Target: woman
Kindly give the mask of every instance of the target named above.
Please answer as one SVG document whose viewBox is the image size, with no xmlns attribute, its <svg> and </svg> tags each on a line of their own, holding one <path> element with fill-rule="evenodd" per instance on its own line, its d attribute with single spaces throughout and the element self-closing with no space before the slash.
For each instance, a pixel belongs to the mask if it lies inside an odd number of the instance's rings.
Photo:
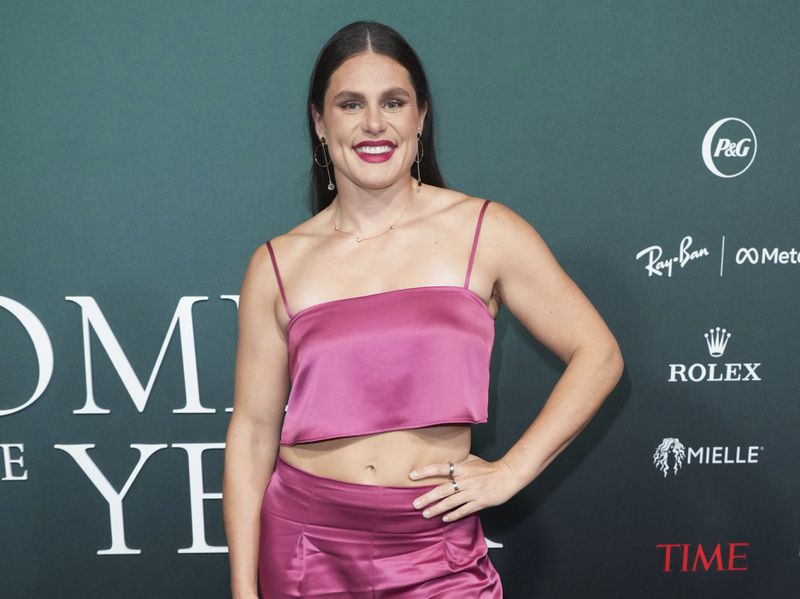
<svg viewBox="0 0 800 599">
<path fill-rule="evenodd" d="M 314 161 L 314 217 L 259 247 L 250 260 L 241 289 L 234 408 L 227 435 L 224 482 L 224 516 L 229 545 L 233 596 L 238 599 L 262 597 L 502 597 L 502 585 L 489 558 L 478 514 L 481 509 L 502 504 L 536 478 L 586 424 L 621 376 L 622 360 L 615 339 L 591 304 L 562 270 L 536 231 L 509 207 L 444 188 L 433 150 L 433 113 L 426 78 L 416 54 L 395 30 L 373 22 L 356 22 L 337 32 L 322 49 L 312 74 L 308 106 Z M 535 337 L 569 365 L 536 420 L 504 457 L 492 463 L 470 453 L 470 423 L 485 422 L 494 318 L 503 302 Z"/>
</svg>

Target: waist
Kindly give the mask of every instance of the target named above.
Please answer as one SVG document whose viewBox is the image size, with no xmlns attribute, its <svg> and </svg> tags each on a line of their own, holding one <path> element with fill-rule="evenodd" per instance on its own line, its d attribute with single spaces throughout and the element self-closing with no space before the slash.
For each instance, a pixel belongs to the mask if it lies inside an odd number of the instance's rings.
<svg viewBox="0 0 800 599">
<path fill-rule="evenodd" d="M 435 463 L 457 462 L 467 458 L 471 445 L 471 429 L 469 425 L 459 424 L 448 424 L 413 429 L 399 430 L 357 436 L 280 446 L 279 455 L 284 462 L 296 468 L 317 476 L 354 484 L 405 487 L 438 485 L 449 481 L 447 474 L 414 480 L 408 477 L 408 472 Z"/>
<path fill-rule="evenodd" d="M 262 510 L 289 523 L 294 527 L 310 525 L 314 527 L 325 527 L 325 535 L 329 542 L 334 543 L 343 540 L 348 543 L 368 547 L 375 541 L 374 532 L 391 537 L 396 533 L 402 534 L 405 542 L 410 542 L 409 534 L 421 540 L 433 535 L 426 544 L 440 540 L 444 524 L 439 517 L 427 519 L 411 504 L 415 498 L 434 487 L 430 485 L 423 487 L 397 487 L 348 483 L 311 474 L 286 463 L 279 455 L 262 504 Z M 328 538 L 331 533 L 346 528 L 346 539 Z"/>
</svg>

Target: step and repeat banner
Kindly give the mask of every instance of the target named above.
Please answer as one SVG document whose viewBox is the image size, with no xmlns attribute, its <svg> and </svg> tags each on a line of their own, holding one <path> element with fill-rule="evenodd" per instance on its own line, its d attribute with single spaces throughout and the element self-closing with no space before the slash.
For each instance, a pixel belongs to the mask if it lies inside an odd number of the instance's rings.
<svg viewBox="0 0 800 599">
<path fill-rule="evenodd" d="M 375 19 L 397 28 L 420 54 L 432 85 L 439 161 L 449 187 L 507 204 L 534 226 L 616 333 L 626 361 L 625 375 L 589 427 L 538 479 L 505 504 L 481 512 L 490 555 L 503 579 L 505 595 L 512 598 L 631 597 L 791 598 L 800 584 L 800 372 L 797 367 L 800 283 L 800 178 L 797 167 L 800 10 L 796 3 L 518 2 L 409 2 L 388 6 L 365 2 L 0 2 L 0 598 L 229 597 L 228 557 L 220 507 L 224 438 L 231 411 L 239 288 L 248 258 L 258 245 L 309 217 L 308 174 L 312 164 L 305 127 L 305 89 L 318 50 L 335 29 L 357 19 Z M 489 460 L 503 455 L 535 417 L 565 367 L 503 307 L 496 322 L 489 423 L 473 426 L 473 452 Z"/>
</svg>

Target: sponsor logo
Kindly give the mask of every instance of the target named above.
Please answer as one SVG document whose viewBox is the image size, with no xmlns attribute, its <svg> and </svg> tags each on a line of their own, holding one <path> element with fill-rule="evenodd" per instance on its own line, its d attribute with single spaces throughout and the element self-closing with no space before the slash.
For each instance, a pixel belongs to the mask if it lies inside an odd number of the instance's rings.
<svg viewBox="0 0 800 599">
<path fill-rule="evenodd" d="M 684 543 L 673 543 L 657 544 L 656 549 L 663 558 L 661 572 L 720 572 L 747 571 L 748 567 L 747 561 L 748 557 L 749 542 L 731 542 L 711 545 Z"/>
<path fill-rule="evenodd" d="M 643 249 L 636 254 L 636 261 L 645 258 L 644 267 L 649 277 L 666 275 L 668 278 L 672 277 L 674 264 L 682 269 L 691 262 L 701 258 L 709 256 L 709 250 L 704 247 L 699 248 L 692 247 L 693 238 L 688 235 L 683 238 L 679 244 L 677 253 L 673 256 L 664 257 L 664 251 L 661 245 L 652 245 Z"/>
<path fill-rule="evenodd" d="M 764 450 L 763 446 L 719 446 L 687 447 L 677 438 L 664 438 L 653 454 L 653 466 L 662 473 L 665 479 L 671 472 L 675 476 L 686 465 L 758 464 L 759 454 Z"/>
<path fill-rule="evenodd" d="M 692 364 L 674 363 L 669 364 L 669 371 L 668 382 L 689 382 L 693 383 L 706 382 L 758 382 L 762 380 L 758 372 L 761 363 L 750 362 L 706 363 L 697 362 Z M 732 334 L 724 328 L 717 327 L 709 329 L 704 335 L 710 357 L 715 358 L 722 357 L 726 349 Z"/>
<path fill-rule="evenodd" d="M 751 165 L 756 155 L 757 143 L 755 132 L 749 124 L 743 120 L 733 117 L 727 117 L 717 121 L 708 129 L 702 141 L 701 150 L 702 158 L 708 170 L 718 177 L 729 178 L 738 176 L 745 172 Z"/>
<path fill-rule="evenodd" d="M 672 470 L 674 475 L 677 475 L 678 471 L 682 468 L 686 455 L 685 447 L 678 438 L 664 438 L 662 442 L 656 450 L 653 456 L 653 462 L 656 468 L 660 470 L 666 479 L 670 471 L 670 460 L 672 463 Z"/>
<path fill-rule="evenodd" d="M 740 247 L 735 255 L 735 261 L 737 265 L 748 264 L 756 265 L 761 264 L 768 264 L 783 265 L 790 264 L 795 265 L 800 264 L 800 252 L 794 248 L 787 250 L 782 250 L 776 247 L 770 248 Z"/>
<path fill-rule="evenodd" d="M 648 277 L 662 277 L 671 278 L 674 273 L 699 259 L 709 257 L 711 253 L 707 247 L 697 247 L 694 243 L 692 236 L 687 235 L 678 243 L 677 251 L 673 254 L 660 245 L 651 245 L 639 251 L 635 256 L 637 261 L 641 260 Z M 722 234 L 720 243 L 719 258 L 719 277 L 724 276 L 725 262 L 733 260 L 737 266 L 770 265 L 780 266 L 785 265 L 793 266 L 800 265 L 800 250 L 794 247 L 778 247 L 774 246 L 750 247 L 742 246 L 726 251 L 726 236 Z"/>
<path fill-rule="evenodd" d="M 731 333 L 726 331 L 724 328 L 716 327 L 716 329 L 710 329 L 709 332 L 704 334 L 706 341 L 710 357 L 721 357 L 726 349 L 727 343 L 731 336 Z"/>
</svg>

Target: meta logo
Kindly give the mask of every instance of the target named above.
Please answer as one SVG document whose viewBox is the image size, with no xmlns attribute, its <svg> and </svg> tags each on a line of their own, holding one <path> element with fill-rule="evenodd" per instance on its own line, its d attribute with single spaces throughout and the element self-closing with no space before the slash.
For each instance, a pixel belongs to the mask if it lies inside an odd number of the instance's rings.
<svg viewBox="0 0 800 599">
<path fill-rule="evenodd" d="M 736 265 L 747 264 L 755 265 L 759 264 L 790 265 L 800 265 L 800 251 L 793 247 L 787 250 L 782 250 L 776 247 L 768 248 L 740 247 L 735 255 Z"/>
<path fill-rule="evenodd" d="M 683 444 L 679 438 L 664 438 L 653 454 L 653 466 L 662 473 L 665 479 L 671 473 L 676 476 L 683 466 L 692 464 L 707 465 L 725 465 L 758 464 L 759 455 L 763 450 L 764 446 L 717 446 L 689 447 Z"/>
<path fill-rule="evenodd" d="M 748 557 L 749 542 L 732 542 L 730 543 L 718 543 L 712 546 L 676 543 L 662 544 L 657 544 L 656 548 L 663 559 L 661 572 L 702 572 L 722 572 L 747 571 L 748 567 L 747 561 Z"/>
<path fill-rule="evenodd" d="M 762 380 L 758 371 L 762 363 L 748 362 L 732 362 L 719 364 L 714 362 L 704 363 L 697 362 L 692 364 L 678 363 L 669 364 L 669 371 L 668 382 L 689 382 L 693 383 L 706 382 L 730 382 L 734 381 L 751 382 L 758 382 Z M 710 329 L 704 336 L 710 357 L 715 358 L 723 357 L 732 334 L 728 330 L 718 327 Z"/>
<path fill-rule="evenodd" d="M 708 129 L 702 141 L 701 152 L 703 160 L 706 166 L 714 175 L 724 178 L 731 178 L 742 174 L 750 167 L 756 155 L 757 143 L 754 131 L 748 123 L 741 119 L 733 117 L 727 117 L 717 121 Z"/>
</svg>

